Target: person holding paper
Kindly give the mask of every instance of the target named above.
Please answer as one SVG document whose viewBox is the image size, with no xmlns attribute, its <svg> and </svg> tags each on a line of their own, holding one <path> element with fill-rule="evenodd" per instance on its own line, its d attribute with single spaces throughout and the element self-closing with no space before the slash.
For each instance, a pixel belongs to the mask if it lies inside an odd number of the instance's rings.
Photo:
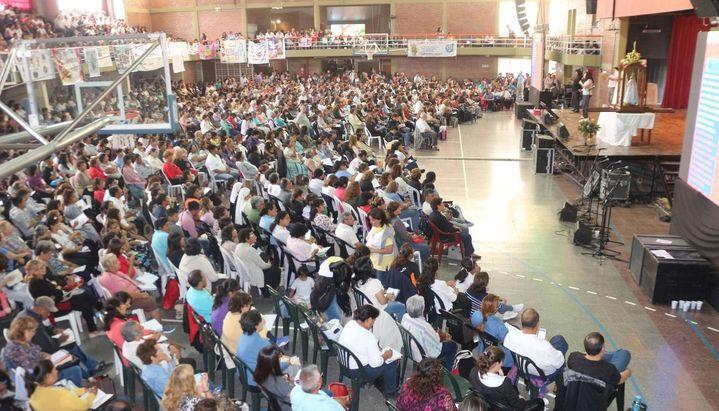
<svg viewBox="0 0 719 411">
<path fill-rule="evenodd" d="M 386 395 L 392 396 L 396 394 L 398 390 L 399 361 L 392 361 L 388 363 L 386 361 L 391 359 L 396 355 L 392 349 L 380 351 L 378 340 L 371 330 L 380 314 L 379 310 L 371 305 L 365 305 L 355 310 L 352 321 L 347 323 L 341 333 L 338 342 L 350 350 L 359 360 L 361 364 L 350 364 L 350 373 L 362 366 L 369 379 L 382 376 Z"/>
<path fill-rule="evenodd" d="M 128 320 L 127 314 L 132 304 L 132 299 L 131 295 L 123 291 L 119 291 L 113 297 L 106 300 L 104 310 L 106 314 L 103 319 L 104 327 L 107 336 L 113 344 L 119 348 L 123 347 L 125 340 L 122 334 L 122 329 Z M 162 334 L 148 329 L 143 329 L 143 335 L 153 339 L 159 339 Z"/>
<path fill-rule="evenodd" d="M 2 362 L 10 369 L 14 369 L 20 367 L 30 372 L 41 360 L 47 360 L 51 359 L 50 354 L 43 353 L 41 347 L 33 343 L 32 340 L 39 326 L 37 321 L 29 317 L 22 316 L 13 320 L 9 329 L 9 340 L 2 352 Z M 60 372 L 61 379 L 66 379 L 72 382 L 77 386 L 81 385 L 83 377 L 82 370 L 78 365 L 67 365 Z M 72 356 L 66 352 L 62 352 L 66 355 L 57 355 L 56 358 L 67 357 L 63 363 L 67 362 L 67 359 L 72 360 Z"/>
<path fill-rule="evenodd" d="M 354 261 L 354 269 L 353 286 L 367 297 L 376 308 L 383 310 L 398 320 L 402 319 L 406 311 L 405 304 L 395 301 L 400 290 L 394 289 L 395 293 L 391 293 L 385 289 L 380 281 L 373 277 L 374 271 L 372 260 L 368 257 L 360 257 Z"/>
<path fill-rule="evenodd" d="M 265 329 L 266 323 L 262 315 L 256 310 L 250 310 L 241 316 L 240 323 L 243 333 L 236 347 L 236 355 L 241 360 L 250 368 L 247 375 L 249 385 L 256 386 L 252 373 L 254 372 L 256 367 L 260 350 L 272 344 L 270 340 L 261 336 Z M 292 361 L 299 365 L 299 361 L 296 357 L 290 358 L 284 355 L 281 359 L 280 369 L 286 370 Z"/>
<path fill-rule="evenodd" d="M 96 387 L 84 389 L 80 388 L 72 390 L 59 386 L 55 386 L 58 379 L 62 379 L 62 373 L 58 371 L 51 361 L 43 358 L 34 368 L 32 374 L 28 374 L 29 378 L 28 389 L 29 403 L 33 410 L 72 411 L 87 410 L 93 407 L 98 390 Z"/>
<path fill-rule="evenodd" d="M 36 299 L 33 306 L 27 308 L 19 313 L 16 318 L 24 316 L 34 319 L 39 325 L 31 342 L 40 346 L 43 352 L 49 354 L 53 354 L 63 348 L 81 362 L 79 364 L 85 378 L 103 371 L 107 368 L 108 364 L 103 361 L 99 362 L 84 352 L 79 346 L 74 343 L 75 335 L 69 330 L 65 330 L 59 327 L 47 326 L 42 323 L 49 319 L 52 314 L 59 311 L 51 297 L 41 296 Z"/>
<path fill-rule="evenodd" d="M 367 234 L 366 245 L 370 249 L 372 262 L 374 267 L 377 271 L 378 278 L 384 283 L 387 272 L 397 254 L 398 250 L 394 239 L 395 233 L 390 224 L 387 215 L 383 209 L 377 208 L 373 208 L 369 213 L 369 218 L 372 228 Z"/>
<path fill-rule="evenodd" d="M 120 291 L 126 291 L 132 298 L 131 310 L 138 309 L 142 309 L 146 315 L 159 321 L 162 319 L 155 298 L 146 292 L 142 291 L 139 284 L 124 273 L 119 271 L 120 265 L 116 255 L 111 253 L 106 253 L 100 261 L 101 266 L 105 270 L 98 278 L 99 283 L 108 291 L 113 295 Z"/>
<path fill-rule="evenodd" d="M 136 354 L 143 364 L 141 368 L 142 372 L 141 377 L 146 381 L 148 385 L 158 397 L 162 397 L 175 365 L 170 356 L 163 350 L 159 349 L 155 340 L 147 340 L 140 344 L 137 348 Z"/>
</svg>

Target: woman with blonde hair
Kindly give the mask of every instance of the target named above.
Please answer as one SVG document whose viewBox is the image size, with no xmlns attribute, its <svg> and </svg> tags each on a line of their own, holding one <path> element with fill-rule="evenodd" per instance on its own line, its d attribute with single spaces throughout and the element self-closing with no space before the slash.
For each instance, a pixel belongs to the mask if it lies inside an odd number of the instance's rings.
<svg viewBox="0 0 719 411">
<path fill-rule="evenodd" d="M 208 387 L 208 376 L 204 372 L 199 382 L 196 382 L 194 368 L 187 364 L 181 364 L 176 367 L 171 374 L 162 399 L 162 405 L 169 411 L 190 411 L 194 409 L 195 405 L 203 399 L 208 398 L 214 398 Z"/>
</svg>

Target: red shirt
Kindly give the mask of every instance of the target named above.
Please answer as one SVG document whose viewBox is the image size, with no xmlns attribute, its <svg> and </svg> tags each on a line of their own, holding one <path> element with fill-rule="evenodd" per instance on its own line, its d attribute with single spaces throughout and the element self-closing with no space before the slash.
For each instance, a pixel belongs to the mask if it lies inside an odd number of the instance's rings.
<svg viewBox="0 0 719 411">
<path fill-rule="evenodd" d="M 104 198 L 105 192 L 105 190 L 95 190 L 93 194 L 94 198 L 98 203 L 102 204 Z"/>
<path fill-rule="evenodd" d="M 163 165 L 163 171 L 167 177 L 168 178 L 173 180 L 182 178 L 183 174 L 183 172 L 177 165 L 172 162 L 165 162 Z"/>
<path fill-rule="evenodd" d="M 89 176 L 93 179 L 99 178 L 105 180 L 103 179 L 107 179 L 107 175 L 103 172 L 103 170 L 98 167 L 92 167 L 89 168 L 88 172 Z"/>
</svg>

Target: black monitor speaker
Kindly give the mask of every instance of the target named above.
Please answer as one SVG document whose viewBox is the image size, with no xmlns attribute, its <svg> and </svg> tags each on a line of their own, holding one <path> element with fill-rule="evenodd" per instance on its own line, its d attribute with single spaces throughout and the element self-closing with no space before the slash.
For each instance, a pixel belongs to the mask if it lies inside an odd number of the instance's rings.
<svg viewBox="0 0 719 411">
<path fill-rule="evenodd" d="M 597 0 L 586 0 L 586 14 L 591 15 L 596 14 L 597 10 Z"/>
<path fill-rule="evenodd" d="M 570 135 L 567 128 L 566 127 L 563 123 L 560 123 L 558 129 L 559 138 L 563 140 L 569 139 Z"/>
<path fill-rule="evenodd" d="M 699 17 L 712 17 L 719 16 L 719 0 L 690 0 L 695 10 L 695 14 Z"/>
</svg>

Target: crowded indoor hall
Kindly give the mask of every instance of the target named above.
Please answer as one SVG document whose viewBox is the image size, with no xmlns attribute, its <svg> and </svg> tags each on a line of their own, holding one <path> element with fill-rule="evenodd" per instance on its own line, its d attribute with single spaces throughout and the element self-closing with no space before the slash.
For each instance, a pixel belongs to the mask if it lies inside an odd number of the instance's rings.
<svg viewBox="0 0 719 411">
<path fill-rule="evenodd" d="M 711 410 L 719 408 L 719 353 L 719 126 L 715 118 L 719 72 L 719 8 L 710 0 L 491 0 L 473 1 L 417 0 L 266 2 L 135 0 L 0 0 L 0 406 L 0 410 L 300 411 Z"/>
</svg>

